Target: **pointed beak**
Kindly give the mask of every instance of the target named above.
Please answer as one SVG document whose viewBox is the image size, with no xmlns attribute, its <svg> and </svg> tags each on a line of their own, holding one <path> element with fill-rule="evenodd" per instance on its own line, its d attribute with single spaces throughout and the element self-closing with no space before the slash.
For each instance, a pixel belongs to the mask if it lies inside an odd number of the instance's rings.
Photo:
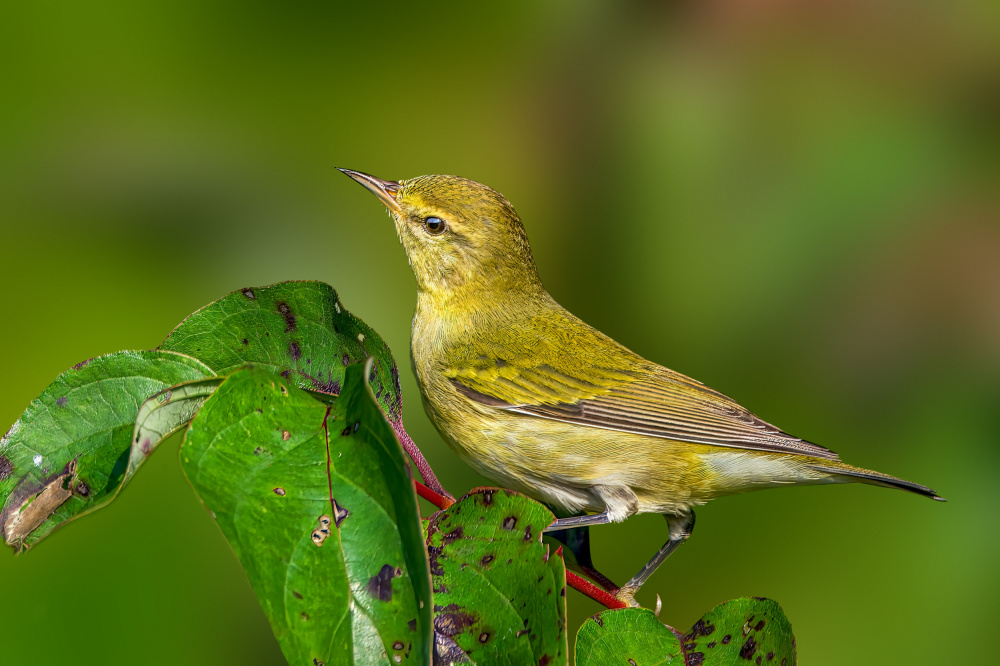
<svg viewBox="0 0 1000 666">
<path fill-rule="evenodd" d="M 385 180 L 360 172 L 348 169 L 338 168 L 338 170 L 342 172 L 375 194 L 390 211 L 394 213 L 401 213 L 401 209 L 396 201 L 396 195 L 401 186 L 398 181 L 393 181 Z"/>
</svg>

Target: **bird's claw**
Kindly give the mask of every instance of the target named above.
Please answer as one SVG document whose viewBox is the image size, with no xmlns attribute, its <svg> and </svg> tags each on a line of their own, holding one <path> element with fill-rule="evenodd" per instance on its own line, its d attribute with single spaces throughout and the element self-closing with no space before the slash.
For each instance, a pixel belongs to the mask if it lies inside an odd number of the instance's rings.
<svg viewBox="0 0 1000 666">
<path fill-rule="evenodd" d="M 640 607 L 634 596 L 638 589 L 633 589 L 626 586 L 619 589 L 615 594 L 615 598 L 623 603 L 628 607 L 632 608 L 636 608 Z"/>
</svg>

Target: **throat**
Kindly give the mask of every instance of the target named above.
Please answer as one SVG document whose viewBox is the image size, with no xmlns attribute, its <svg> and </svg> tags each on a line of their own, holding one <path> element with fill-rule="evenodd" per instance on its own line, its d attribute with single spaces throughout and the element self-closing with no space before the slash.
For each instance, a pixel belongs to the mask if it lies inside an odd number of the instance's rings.
<svg viewBox="0 0 1000 666">
<path fill-rule="evenodd" d="M 471 284 L 445 291 L 431 290 L 419 290 L 414 321 L 414 334 L 419 321 L 426 325 L 434 321 L 459 327 L 471 327 L 466 334 L 485 326 L 492 328 L 536 310 L 539 304 L 551 299 L 540 285 L 507 285 L 492 283 L 475 285 Z"/>
</svg>

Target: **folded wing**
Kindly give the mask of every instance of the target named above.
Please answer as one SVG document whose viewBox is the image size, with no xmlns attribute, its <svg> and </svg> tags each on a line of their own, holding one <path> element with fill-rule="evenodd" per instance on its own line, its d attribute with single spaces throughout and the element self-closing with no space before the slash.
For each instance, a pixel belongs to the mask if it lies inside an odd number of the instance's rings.
<svg viewBox="0 0 1000 666">
<path fill-rule="evenodd" d="M 735 448 L 809 456 L 838 461 L 838 456 L 828 449 L 792 436 L 759 418 L 728 397 L 684 375 L 648 362 L 591 328 L 595 336 L 585 348 L 588 352 L 570 357 L 563 352 L 567 346 L 534 339 L 530 349 L 513 351 L 506 345 L 491 344 L 478 349 L 475 356 L 447 373 L 455 387 L 466 396 L 486 406 L 526 415 L 570 423 L 679 441 Z"/>
</svg>

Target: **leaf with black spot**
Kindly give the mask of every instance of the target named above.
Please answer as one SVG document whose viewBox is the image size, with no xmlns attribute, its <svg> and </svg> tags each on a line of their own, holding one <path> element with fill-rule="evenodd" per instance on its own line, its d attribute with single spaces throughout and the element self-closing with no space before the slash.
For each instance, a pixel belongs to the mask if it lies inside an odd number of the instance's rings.
<svg viewBox="0 0 1000 666">
<path fill-rule="evenodd" d="M 604 666 L 608 664 L 628 664 L 629 658 L 638 666 L 660 665 L 685 666 L 685 657 L 679 641 L 671 629 L 659 621 L 650 609 L 628 608 L 603 612 L 586 620 L 577 633 L 575 652 L 577 666 Z"/>
<path fill-rule="evenodd" d="M 60 375 L 29 407 L 0 442 L 0 535 L 17 551 L 27 549 L 65 522 L 108 503 L 164 437 L 185 426 L 222 379 L 218 378 L 251 362 L 289 377 L 295 385 L 325 394 L 324 401 L 340 392 L 349 363 L 375 358 L 369 377 L 378 401 L 397 436 L 411 452 L 416 449 L 403 427 L 398 371 L 387 346 L 375 332 L 344 309 L 331 286 L 316 282 L 287 282 L 269 287 L 241 289 L 199 310 L 179 325 L 158 350 L 112 354 L 87 361 Z M 72 462 L 73 474 L 66 476 Z"/>
<path fill-rule="evenodd" d="M 279 374 L 287 371 L 291 384 L 309 390 L 337 394 L 341 391 L 347 366 L 373 357 L 376 361 L 371 384 L 380 404 L 395 428 L 401 420 L 401 396 L 396 366 L 389 348 L 375 331 L 344 308 L 335 290 L 326 283 L 312 281 L 290 281 L 269 286 L 238 290 L 196 311 L 172 331 L 159 348 L 184 353 L 203 361 L 220 375 L 225 375 L 246 364 L 267 368 Z"/>
<path fill-rule="evenodd" d="M 460 653 L 480 664 L 503 663 L 565 664 L 567 660 L 565 602 L 565 570 L 561 557 L 555 556 L 541 541 L 540 534 L 555 518 L 546 507 L 513 491 L 481 487 L 472 491 L 449 508 L 433 515 L 429 523 L 427 540 L 434 590 L 434 614 L 436 663 L 447 663 Z"/>
<path fill-rule="evenodd" d="M 113 498 L 123 484 L 133 441 L 134 424 L 141 405 L 149 397 L 177 384 L 213 377 L 212 369 L 190 356 L 166 351 L 123 351 L 91 359 L 61 374 L 29 406 L 0 442 L 0 527 L 4 541 L 18 552 L 31 547 L 65 522 L 105 505 Z"/>
<path fill-rule="evenodd" d="M 587 620 L 578 632 L 576 642 L 576 666 L 601 666 L 605 664 L 634 662 L 638 666 L 657 664 L 680 666 L 735 666 L 761 663 L 776 666 L 792 666 L 796 665 L 795 643 L 790 624 L 777 602 L 761 598 L 739 598 L 719 605 L 700 618 L 687 633 L 681 634 L 660 622 L 651 610 L 636 608 L 605 611 Z"/>
<path fill-rule="evenodd" d="M 432 650 L 430 577 L 413 483 L 399 444 L 366 383 L 367 369 L 357 364 L 348 368 L 341 397 L 324 403 L 264 368 L 239 369 L 209 398 L 194 419 L 181 450 L 182 467 L 193 487 L 211 512 L 242 563 L 289 663 L 428 663 Z M 349 437 L 341 434 L 351 424 Z"/>
<path fill-rule="evenodd" d="M 705 654 L 704 665 L 711 666 L 719 664 L 754 663 L 759 656 L 762 664 L 793 666 L 796 662 L 795 642 L 790 623 L 777 602 L 769 599 L 754 597 L 734 599 L 719 605 L 704 615 L 684 637 L 683 642 L 694 645 L 690 652 L 700 652 Z M 731 637 L 727 643 L 721 640 L 727 636 Z"/>
</svg>

